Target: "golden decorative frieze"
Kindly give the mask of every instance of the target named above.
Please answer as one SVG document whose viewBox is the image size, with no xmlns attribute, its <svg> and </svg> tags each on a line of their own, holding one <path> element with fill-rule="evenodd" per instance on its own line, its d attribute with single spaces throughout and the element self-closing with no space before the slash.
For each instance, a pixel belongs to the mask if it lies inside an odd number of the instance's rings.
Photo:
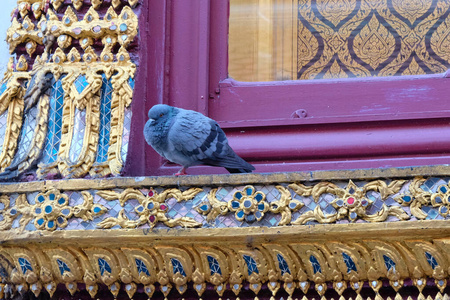
<svg viewBox="0 0 450 300">
<path fill-rule="evenodd" d="M 364 181 L 323 181 L 305 184 L 300 182 L 263 185 L 229 186 L 198 186 L 185 189 L 177 188 L 148 187 L 144 185 L 122 188 L 115 186 L 114 190 L 106 188 L 99 188 L 93 180 L 91 187 L 79 188 L 67 186 L 61 187 L 77 199 L 91 195 L 97 204 L 115 208 L 98 217 L 90 226 L 94 228 L 149 228 L 196 227 L 211 228 L 253 226 L 279 227 L 288 225 L 341 224 L 358 222 L 375 223 L 383 222 L 414 221 L 426 219 L 446 220 L 448 215 L 450 189 L 449 182 L 439 178 L 422 178 L 418 177 L 410 180 L 400 179 L 389 181 L 382 180 Z M 15 218 L 10 218 L 5 221 L 5 228 L 10 229 Z M 65 230 L 81 229 L 80 224 L 74 223 Z M 11 209 L 16 211 L 14 207 L 8 207 L 0 211 L 7 215 Z M 16 196 L 7 192 L 3 196 L 10 195 L 8 201 L 12 202 Z M 34 195 L 30 192 L 20 194 L 20 197 Z M 57 167 L 56 161 L 46 167 Z M 46 229 L 37 227 L 26 230 Z M 30 210 L 34 209 L 30 203 Z"/>
<path fill-rule="evenodd" d="M 83 231 L 76 231 L 71 235 L 51 234 L 6 236 L 0 248 L 0 264 L 2 268 L 1 297 L 5 296 L 5 283 L 10 285 L 9 294 L 13 291 L 30 290 L 37 296 L 44 289 L 52 296 L 58 284 L 64 284 L 72 295 L 78 290 L 78 284 L 85 284 L 92 298 L 96 296 L 99 285 L 106 285 L 115 297 L 122 285 L 131 298 L 136 293 L 138 284 L 142 286 L 145 293 L 150 296 L 157 292 L 166 296 L 171 293 L 185 294 L 188 283 L 193 283 L 193 288 L 201 298 L 207 285 L 211 285 L 220 297 L 228 290 L 239 296 L 244 286 L 253 291 L 256 298 L 265 286 L 275 297 L 281 288 L 290 295 L 311 293 L 312 287 L 321 298 L 331 285 L 341 297 L 348 288 L 358 295 L 366 282 L 379 298 L 380 287 L 388 281 L 399 297 L 405 280 L 412 279 L 421 296 L 427 279 L 434 279 L 437 288 L 444 293 L 448 276 L 450 244 L 448 233 L 449 225 L 442 221 L 423 221 L 418 225 L 406 226 L 402 223 L 391 223 L 383 228 L 369 224 L 338 225 L 330 231 L 329 225 L 317 225 L 306 232 L 293 227 L 274 228 L 204 229 L 181 229 L 175 232 L 160 231 L 146 232 L 129 230 L 123 233 L 98 231 L 87 234 Z M 399 236 L 393 233 L 403 231 L 403 235 Z M 126 244 L 115 242 L 122 239 Z M 27 244 L 22 244 L 23 239 L 27 240 Z M 367 237 L 369 231 L 373 237 Z"/>
<path fill-rule="evenodd" d="M 419 296 L 432 279 L 440 294 L 445 292 L 450 268 L 450 227 L 446 212 L 450 187 L 447 176 L 410 178 L 404 173 L 403 178 L 364 180 L 390 171 L 375 171 L 359 175 L 358 171 L 279 174 L 258 174 L 218 176 L 188 176 L 174 181 L 174 177 L 116 178 L 97 180 L 73 180 L 1 184 L 0 207 L 1 222 L 0 275 L 3 279 L 0 288 L 1 297 L 10 297 L 16 292 L 30 291 L 37 296 L 44 290 L 53 295 L 61 283 L 73 296 L 81 286 L 94 298 L 102 286 L 107 286 L 115 298 L 123 288 L 131 298 L 137 293 L 168 296 L 182 295 L 192 287 L 200 297 L 207 295 L 209 286 L 220 298 L 231 292 L 238 296 L 245 290 L 254 292 L 255 297 L 269 293 L 274 297 L 283 291 L 293 298 L 301 298 L 314 293 L 323 300 L 329 299 L 326 294 L 331 287 L 341 296 L 350 291 L 360 297 L 363 290 L 369 289 L 379 297 L 382 286 L 392 288 L 397 297 L 403 297 L 402 290 L 412 282 Z M 418 168 L 410 172 L 423 172 L 428 168 Z M 343 180 L 355 176 L 362 179 Z"/>
<path fill-rule="evenodd" d="M 101 19 L 93 7 L 89 9 L 81 20 L 69 5 L 60 21 L 56 13 L 49 9 L 47 12 L 48 19 L 42 14 L 36 27 L 27 16 L 20 23 L 15 17 L 10 27 L 7 32 L 7 41 L 10 47 L 11 54 L 19 44 L 26 43 L 30 41 L 38 44 L 43 45 L 44 41 L 44 36 L 50 35 L 54 36 L 57 40 L 59 47 L 66 48 L 71 45 L 73 39 L 79 40 L 81 45 L 86 45 L 89 39 L 101 39 L 108 35 L 111 39 L 111 47 L 118 43 L 122 46 L 127 47 L 134 39 L 137 34 L 138 19 L 136 15 L 129 6 L 124 6 L 119 15 L 117 15 L 112 7 L 108 10 L 103 19 Z"/>
</svg>

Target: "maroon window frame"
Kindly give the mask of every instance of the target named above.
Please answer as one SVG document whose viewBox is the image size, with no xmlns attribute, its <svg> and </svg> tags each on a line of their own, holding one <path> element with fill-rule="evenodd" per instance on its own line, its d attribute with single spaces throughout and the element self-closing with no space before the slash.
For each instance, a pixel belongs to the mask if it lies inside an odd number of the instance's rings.
<svg viewBox="0 0 450 300">
<path fill-rule="evenodd" d="M 237 153 L 256 166 L 256 172 L 301 171 L 412 166 L 446 164 L 450 163 L 450 103 L 448 95 L 450 83 L 444 74 L 377 78 L 262 82 L 238 82 L 228 77 L 227 68 L 229 0 L 203 0 L 189 1 L 175 0 L 144 0 L 140 10 L 139 57 L 135 94 L 132 107 L 133 115 L 130 146 L 125 171 L 126 175 L 171 175 L 180 167 L 163 160 L 144 142 L 142 130 L 147 118 L 147 110 L 156 103 L 164 103 L 199 111 L 218 121 L 227 134 L 230 143 Z M 207 174 L 226 173 L 224 169 L 198 166 L 189 168 L 189 174 Z"/>
</svg>

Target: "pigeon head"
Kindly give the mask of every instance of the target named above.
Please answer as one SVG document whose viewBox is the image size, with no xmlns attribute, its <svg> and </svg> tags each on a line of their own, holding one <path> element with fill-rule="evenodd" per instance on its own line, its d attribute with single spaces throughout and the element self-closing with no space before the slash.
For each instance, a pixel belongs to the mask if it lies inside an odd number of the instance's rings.
<svg viewBox="0 0 450 300">
<path fill-rule="evenodd" d="M 160 123 L 165 121 L 172 117 L 176 114 L 174 110 L 175 110 L 175 108 L 164 104 L 159 104 L 154 106 L 149 110 L 148 114 L 149 120 L 156 123 Z"/>
</svg>

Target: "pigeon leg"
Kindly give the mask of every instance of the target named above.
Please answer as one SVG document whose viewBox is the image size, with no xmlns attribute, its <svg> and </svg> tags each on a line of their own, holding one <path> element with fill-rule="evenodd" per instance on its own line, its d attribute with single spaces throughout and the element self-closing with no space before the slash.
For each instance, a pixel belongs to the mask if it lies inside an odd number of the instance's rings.
<svg viewBox="0 0 450 300">
<path fill-rule="evenodd" d="M 188 168 L 182 167 L 178 172 L 174 174 L 174 176 L 187 175 L 189 175 L 186 173 L 186 169 Z"/>
</svg>

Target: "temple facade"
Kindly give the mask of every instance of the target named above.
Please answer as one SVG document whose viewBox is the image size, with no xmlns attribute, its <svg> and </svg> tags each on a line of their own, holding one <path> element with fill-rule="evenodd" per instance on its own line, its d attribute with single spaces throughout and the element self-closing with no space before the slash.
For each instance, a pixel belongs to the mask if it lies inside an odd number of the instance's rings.
<svg viewBox="0 0 450 300">
<path fill-rule="evenodd" d="M 442 0 L 17 0 L 6 38 L 11 56 L 0 86 L 0 299 L 336 299 L 448 300 L 447 282 L 450 272 L 450 105 L 448 100 L 450 55 L 450 2 Z M 144 140 L 143 129 L 149 108 L 158 103 L 193 109 L 215 119 L 225 131 L 234 150 L 257 168 L 252 174 L 225 174 L 223 167 L 191 166 L 186 176 L 173 176 L 178 166 L 161 158 Z"/>
</svg>

